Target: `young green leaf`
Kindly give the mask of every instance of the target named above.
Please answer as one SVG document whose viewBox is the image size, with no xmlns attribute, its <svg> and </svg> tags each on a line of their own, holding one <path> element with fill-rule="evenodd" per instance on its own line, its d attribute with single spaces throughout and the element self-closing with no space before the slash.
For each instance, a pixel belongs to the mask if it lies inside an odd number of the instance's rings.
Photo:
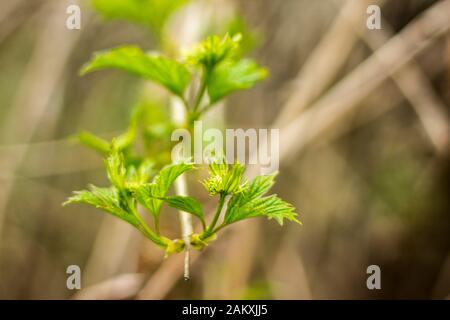
<svg viewBox="0 0 450 320">
<path fill-rule="evenodd" d="M 110 151 L 110 143 L 106 140 L 99 137 L 91 133 L 86 131 L 81 131 L 83 132 L 79 133 L 77 137 L 79 142 L 84 145 L 98 152 L 103 155 L 107 155 Z"/>
<path fill-rule="evenodd" d="M 247 202 L 255 199 L 262 196 L 268 192 L 275 182 L 275 178 L 278 173 L 277 172 L 267 175 L 263 175 L 255 177 L 245 190 L 241 198 Z"/>
<path fill-rule="evenodd" d="M 89 190 L 76 191 L 74 196 L 70 197 L 63 205 L 74 203 L 85 203 L 94 206 L 107 212 L 127 222 L 135 227 L 156 244 L 164 248 L 168 246 L 168 241 L 162 237 L 160 237 L 153 232 L 145 223 L 135 210 L 135 204 L 131 198 L 124 198 L 124 193 L 114 187 L 106 188 L 99 188 L 91 185 Z"/>
<path fill-rule="evenodd" d="M 227 195 L 234 194 L 238 193 L 242 191 L 246 183 L 241 184 L 245 168 L 246 167 L 236 162 L 229 171 L 228 164 L 222 163 L 212 163 L 209 167 L 210 177 L 202 182 L 206 190 L 212 195 L 214 195 L 222 193 Z"/>
<path fill-rule="evenodd" d="M 217 161 L 213 161 L 209 166 L 209 172 L 211 176 L 218 176 L 223 177 L 227 175 L 229 171 L 229 167 L 227 163 L 226 164 L 225 159 L 218 158 Z"/>
<path fill-rule="evenodd" d="M 124 133 L 115 138 L 115 147 L 119 150 L 126 150 L 132 147 L 133 143 L 134 143 L 137 131 L 137 126 L 135 123 L 131 123 L 130 125 Z"/>
<path fill-rule="evenodd" d="M 170 188 L 174 182 L 176 178 L 185 172 L 193 169 L 194 165 L 191 163 L 181 163 L 165 166 L 154 179 L 152 183 L 144 184 L 138 187 L 134 192 L 137 200 L 145 207 L 155 216 L 159 216 L 160 209 L 162 204 L 162 200 L 158 199 L 165 197 Z"/>
<path fill-rule="evenodd" d="M 130 165 L 127 170 L 126 177 L 125 185 L 126 189 L 131 190 L 131 191 L 136 190 L 140 186 L 147 183 L 150 178 L 150 176 L 153 172 L 154 162 L 148 159 L 142 161 L 137 168 L 133 165 Z"/>
<path fill-rule="evenodd" d="M 126 202 L 121 200 L 119 191 L 115 187 L 105 188 L 100 188 L 93 185 L 89 185 L 89 190 L 75 191 L 74 193 L 75 195 L 69 198 L 63 205 L 74 203 L 85 203 L 106 211 L 121 219 L 125 221 L 138 228 L 139 222 L 134 215 L 130 213 L 130 209 L 125 205 Z"/>
<path fill-rule="evenodd" d="M 216 67 L 212 72 L 208 79 L 207 86 L 208 93 L 211 104 L 216 102 L 233 92 L 240 90 L 248 89 L 254 86 L 258 82 L 265 79 L 267 76 L 267 70 L 260 67 L 254 60 L 245 59 L 237 62 L 225 62 Z"/>
<path fill-rule="evenodd" d="M 188 70 L 183 64 L 171 59 L 160 55 L 143 53 L 140 48 L 133 46 L 123 46 L 120 47 L 96 53 L 90 62 L 87 63 L 81 70 L 81 75 L 98 70 L 114 68 L 126 71 L 130 73 L 153 81 L 163 86 L 176 95 L 182 96 L 186 87 L 190 81 L 191 75 Z"/>
<path fill-rule="evenodd" d="M 243 219 L 260 216 L 266 216 L 270 219 L 274 218 L 282 226 L 284 218 L 292 221 L 299 222 L 296 217 L 293 206 L 274 195 L 262 197 L 271 187 L 274 184 L 275 174 L 264 176 L 258 176 L 248 185 L 244 189 L 241 193 L 235 194 L 229 201 L 224 221 L 227 225 Z"/>
<path fill-rule="evenodd" d="M 153 195 L 159 197 L 164 197 L 176 179 L 182 174 L 193 169 L 194 169 L 194 164 L 190 162 L 186 163 L 182 162 L 184 163 L 179 163 L 168 165 L 161 169 L 158 175 L 154 178 L 153 182 L 155 186 Z"/>
<path fill-rule="evenodd" d="M 230 224 L 245 219 L 253 217 L 264 216 L 268 217 L 270 219 L 274 219 L 281 225 L 283 225 L 283 219 L 285 219 L 299 223 L 297 216 L 292 205 L 284 201 L 275 195 L 272 195 L 267 197 L 259 198 L 252 200 L 241 206 L 230 207 L 230 209 L 225 216 L 225 223 Z"/>
<path fill-rule="evenodd" d="M 187 61 L 192 64 L 204 66 L 209 72 L 217 65 L 226 60 L 235 58 L 237 53 L 239 52 L 239 43 L 241 39 L 240 33 L 232 37 L 227 34 L 222 38 L 216 35 L 209 37 L 194 47 L 190 54 L 188 54 Z"/>
<path fill-rule="evenodd" d="M 92 0 L 94 8 L 102 14 L 106 19 L 114 19 L 125 20 L 143 25 L 152 28 L 155 32 L 160 33 L 168 18 L 178 9 L 188 1 L 186 0 L 116 0 Z"/>
<path fill-rule="evenodd" d="M 167 197 L 161 198 L 169 206 L 179 210 L 193 214 L 201 220 L 203 228 L 206 228 L 205 218 L 203 208 L 201 204 L 195 199 L 191 197 L 187 196 L 171 196 Z"/>
<path fill-rule="evenodd" d="M 106 159 L 105 162 L 108 178 L 112 184 L 114 186 L 119 189 L 123 189 L 125 185 L 126 171 L 125 167 L 124 162 L 123 154 L 113 147 L 113 151 L 110 154 Z"/>
</svg>

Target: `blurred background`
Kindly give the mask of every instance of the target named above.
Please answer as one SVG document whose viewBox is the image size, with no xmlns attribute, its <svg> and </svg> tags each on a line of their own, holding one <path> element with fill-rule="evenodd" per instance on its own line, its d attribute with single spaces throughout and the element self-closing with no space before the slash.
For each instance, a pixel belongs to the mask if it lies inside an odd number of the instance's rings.
<svg viewBox="0 0 450 320">
<path fill-rule="evenodd" d="M 450 175 L 449 146 L 450 64 L 450 1 L 414 0 L 359 1 L 329 0 L 199 0 L 183 1 L 166 15 L 155 13 L 157 23 L 123 21 L 120 12 L 107 14 L 94 9 L 90 1 L 60 0 L 1 0 L 0 11 L 0 299 L 66 299 L 70 298 L 117 299 L 331 299 L 448 298 L 450 294 Z M 60 206 L 71 193 L 91 183 L 101 186 L 108 184 L 100 156 L 75 141 L 74 135 L 85 129 L 106 139 L 125 130 L 132 109 L 147 89 L 141 80 L 120 72 L 108 71 L 80 77 L 77 72 L 95 51 L 125 44 L 136 44 L 146 49 L 157 49 L 168 39 L 182 49 L 208 34 L 242 31 L 248 53 L 271 71 L 268 79 L 252 90 L 237 93 L 210 114 L 209 120 L 230 128 L 281 128 L 281 170 L 274 192 L 295 205 L 304 225 L 287 224 L 281 228 L 273 221 L 254 219 L 231 226 L 212 246 L 192 257 L 191 282 L 182 281 L 183 255 L 163 259 L 163 253 L 128 224 L 89 206 Z M 72 291 L 66 288 L 66 267 L 79 264 L 82 274 L 82 290 Z M 366 26 L 368 4 L 381 6 L 382 30 L 369 30 Z M 366 289 L 367 268 L 372 263 L 381 267 L 381 290 Z M 81 30 L 66 29 L 67 7 L 74 4 L 81 6 Z M 176 236 L 179 232 L 176 212 L 167 211 L 162 227 Z M 208 200 L 195 181 L 190 181 L 193 193 Z M 161 7 L 165 0 L 148 0 Z"/>
</svg>

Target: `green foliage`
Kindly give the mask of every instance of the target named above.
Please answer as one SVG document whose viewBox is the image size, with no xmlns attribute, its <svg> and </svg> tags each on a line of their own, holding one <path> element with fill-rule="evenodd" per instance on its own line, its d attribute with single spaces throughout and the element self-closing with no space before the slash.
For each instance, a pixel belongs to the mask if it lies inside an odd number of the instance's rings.
<svg viewBox="0 0 450 320">
<path fill-rule="evenodd" d="M 116 0 L 91 0 L 94 7 L 101 15 L 107 19 L 121 20 L 125 20 L 151 28 L 157 35 L 162 32 L 163 27 L 168 19 L 174 12 L 187 3 L 187 0 Z"/>
<path fill-rule="evenodd" d="M 248 89 L 252 87 L 258 82 L 265 79 L 267 76 L 267 70 L 261 67 L 255 62 L 249 59 L 245 59 L 237 62 L 232 61 L 223 63 L 213 70 L 207 84 L 208 94 L 212 103 L 215 103 L 233 92 L 240 90 Z"/>
<path fill-rule="evenodd" d="M 215 36 L 209 37 L 194 48 L 188 56 L 187 62 L 204 67 L 204 76 L 203 80 L 210 100 L 210 104 L 213 104 L 235 91 L 248 89 L 267 77 L 267 70 L 261 67 L 254 61 L 250 59 L 240 59 L 241 51 L 240 43 L 243 38 L 239 33 L 232 37 L 227 34 L 222 38 Z"/>
<path fill-rule="evenodd" d="M 159 215 L 163 201 L 161 198 L 165 197 L 170 188 L 178 176 L 179 176 L 185 172 L 193 169 L 194 165 L 191 163 L 180 163 L 165 166 L 153 179 L 152 183 L 144 184 L 141 185 L 133 191 L 135 193 L 137 201 L 145 207 L 157 218 Z"/>
<path fill-rule="evenodd" d="M 122 134 L 115 138 L 114 139 L 114 147 L 118 150 L 126 150 L 132 147 L 136 137 L 137 125 L 137 123 L 133 118 L 127 130 Z"/>
<path fill-rule="evenodd" d="M 110 143 L 104 139 L 101 138 L 89 132 L 85 131 L 79 133 L 77 137 L 79 142 L 84 145 L 96 151 L 105 156 L 109 153 L 110 149 Z"/>
<path fill-rule="evenodd" d="M 208 38 L 197 45 L 193 48 L 187 59 L 190 64 L 198 65 L 203 66 L 209 70 L 211 70 L 220 63 L 226 60 L 235 58 L 239 50 L 239 43 L 241 40 L 241 35 L 239 34 L 231 38 L 228 34 L 221 38 L 216 35 L 208 37 Z"/>
<path fill-rule="evenodd" d="M 293 206 L 274 195 L 263 197 L 274 183 L 274 181 L 276 174 L 256 177 L 241 193 L 236 194 L 230 199 L 227 211 L 226 211 L 224 220 L 227 225 L 241 220 L 253 217 L 264 216 L 275 219 L 280 225 L 283 225 L 283 219 L 285 219 L 299 223 L 293 210 L 294 210 Z"/>
<path fill-rule="evenodd" d="M 126 175 L 125 188 L 129 190 L 134 190 L 144 184 L 148 182 L 150 177 L 154 172 L 154 162 L 149 159 L 144 159 L 138 166 L 132 165 L 129 166 Z"/>
<path fill-rule="evenodd" d="M 195 199 L 191 197 L 187 196 L 169 196 L 171 197 L 160 198 L 166 202 L 169 206 L 182 211 L 190 213 L 199 218 L 201 222 L 204 229 L 206 229 L 205 214 L 204 216 L 203 206 Z"/>
<path fill-rule="evenodd" d="M 176 95 L 183 96 L 184 91 L 190 80 L 191 76 L 187 68 L 182 64 L 174 60 L 158 54 L 147 54 L 137 47 L 133 46 L 124 46 L 96 53 L 90 62 L 87 63 L 81 70 L 82 75 L 95 71 L 105 69 L 120 69 L 143 78 L 151 80 L 163 86 Z"/>
<path fill-rule="evenodd" d="M 229 165 L 225 163 L 215 163 L 210 164 L 209 169 L 210 177 L 202 182 L 205 188 L 211 195 L 222 194 L 229 195 L 238 193 L 242 191 L 245 185 L 245 181 L 241 186 L 241 181 L 245 170 L 244 166 L 238 163 L 234 164 L 229 170 Z"/>
<path fill-rule="evenodd" d="M 166 249 L 170 247 L 170 251 L 176 250 L 180 250 L 180 246 L 178 242 L 160 236 L 158 229 L 156 234 L 150 229 L 139 215 L 136 206 L 137 201 L 133 195 L 133 191 L 142 186 L 147 185 L 148 175 L 151 171 L 152 165 L 150 161 L 145 161 L 141 163 L 137 170 L 132 165 L 128 169 L 125 167 L 123 154 L 114 147 L 114 142 L 112 151 L 105 161 L 107 173 L 112 186 L 108 188 L 101 188 L 91 185 L 89 190 L 76 191 L 64 204 L 79 203 L 83 203 L 91 205 L 104 210 L 129 223 L 135 227 L 156 244 Z M 170 183 L 170 179 L 175 179 L 173 174 L 161 179 L 166 181 L 161 184 Z"/>
<path fill-rule="evenodd" d="M 194 169 L 194 164 L 189 162 L 170 163 L 170 134 L 177 126 L 169 121 L 166 106 L 161 103 L 141 102 L 134 110 L 127 130 L 109 142 L 85 131 L 78 136 L 80 142 L 104 155 L 107 174 L 111 186 L 106 188 L 90 186 L 88 190 L 78 191 L 65 203 L 84 203 L 104 210 L 134 226 L 153 242 L 165 249 L 166 255 L 183 251 L 188 245 L 200 250 L 217 238 L 218 231 L 235 222 L 254 217 L 265 217 L 276 220 L 281 226 L 285 219 L 299 223 L 293 206 L 274 195 L 266 195 L 274 183 L 276 175 L 258 176 L 249 183 L 244 177 L 245 167 L 238 163 L 231 165 L 224 163 L 224 159 L 209 164 L 209 177 L 201 182 L 211 196 L 218 196 L 214 215 L 208 224 L 202 204 L 191 196 L 170 195 L 170 189 L 179 176 Z M 192 120 L 198 119 L 218 101 L 238 90 L 249 89 L 267 76 L 267 71 L 252 60 L 242 58 L 241 35 L 212 36 L 197 45 L 179 61 L 160 54 L 149 54 L 134 46 L 124 46 L 97 53 L 82 69 L 82 74 L 104 69 L 119 69 L 152 81 L 166 88 L 182 102 L 187 112 L 187 121 L 180 127 L 193 131 Z M 94 0 L 95 7 L 106 17 L 116 19 L 125 19 L 161 30 L 166 18 L 185 1 L 147 0 Z M 171 240 L 161 235 L 159 226 L 162 206 L 164 202 L 169 207 L 195 215 L 201 222 L 203 229 L 200 233 L 190 235 L 190 244 L 178 239 Z M 150 228 L 137 212 L 138 204 L 151 213 L 155 231 Z M 145 150 L 143 155 L 135 152 L 139 146 Z M 144 144 L 137 144 L 138 137 L 142 137 Z M 192 94 L 187 97 L 183 94 L 188 91 Z M 221 220 L 223 210 L 225 214 Z"/>
<path fill-rule="evenodd" d="M 230 209 L 226 214 L 225 223 L 230 224 L 248 218 L 262 216 L 266 216 L 270 219 L 274 218 L 280 225 L 283 225 L 283 219 L 287 219 L 299 223 L 299 222 L 296 218 L 296 214 L 293 212 L 294 208 L 288 203 L 274 195 L 255 199 L 240 206 L 234 206 L 235 202 L 230 203 Z"/>
<path fill-rule="evenodd" d="M 274 184 L 276 174 L 255 177 L 249 184 L 243 178 L 245 167 L 237 162 L 231 166 L 225 163 L 215 162 L 209 166 L 210 177 L 202 182 L 211 195 L 219 194 L 220 198 L 212 222 L 207 225 L 203 208 L 200 202 L 189 196 L 167 196 L 168 192 L 177 178 L 184 173 L 195 168 L 192 163 L 180 163 L 168 165 L 161 169 L 154 177 L 151 183 L 148 182 L 154 164 L 149 160 L 141 162 L 137 168 L 133 165 L 126 167 L 124 161 L 123 153 L 113 147 L 105 162 L 108 176 L 112 186 L 108 188 L 99 188 L 91 185 L 89 190 L 79 191 L 65 203 L 85 203 L 104 210 L 135 226 L 150 239 L 166 249 L 166 254 L 181 251 L 183 246 L 179 240 L 171 240 L 160 236 L 159 223 L 160 210 L 163 203 L 173 208 L 190 213 L 199 218 L 203 227 L 203 233 L 191 235 L 191 243 L 194 248 L 201 249 L 215 239 L 218 231 L 226 226 L 244 219 L 264 216 L 270 219 L 274 219 L 282 226 L 285 219 L 299 223 L 293 206 L 274 195 L 264 196 Z M 149 210 L 155 220 L 156 234 L 151 230 L 139 216 L 136 209 L 136 203 L 139 203 Z M 227 196 L 231 197 L 228 203 L 223 222 L 216 228 L 218 220 Z"/>
<path fill-rule="evenodd" d="M 83 203 L 91 205 L 95 207 L 106 211 L 121 219 L 126 221 L 136 227 L 139 224 L 135 217 L 129 212 L 130 208 L 127 207 L 126 202 L 122 200 L 118 190 L 114 187 L 104 188 L 100 188 L 93 185 L 89 185 L 89 190 L 75 191 L 74 193 L 75 195 L 69 198 L 64 204 L 65 205 L 73 203 Z"/>
<path fill-rule="evenodd" d="M 252 29 L 243 18 L 242 16 L 236 15 L 227 22 L 225 26 L 222 26 L 221 31 L 216 32 L 216 34 L 221 34 L 227 32 L 230 34 L 241 34 L 242 38 L 239 44 L 239 55 L 243 55 L 245 53 L 249 53 L 258 46 L 260 41 L 261 35 L 257 31 Z"/>
<path fill-rule="evenodd" d="M 274 174 L 257 176 L 248 186 L 242 194 L 241 198 L 248 202 L 253 200 L 267 193 L 274 184 L 275 183 L 275 179 L 278 173 L 272 173 Z"/>
<path fill-rule="evenodd" d="M 126 171 L 124 165 L 123 154 L 118 152 L 115 148 L 110 155 L 105 161 L 105 164 L 108 177 L 112 185 L 122 190 L 125 186 Z"/>
</svg>

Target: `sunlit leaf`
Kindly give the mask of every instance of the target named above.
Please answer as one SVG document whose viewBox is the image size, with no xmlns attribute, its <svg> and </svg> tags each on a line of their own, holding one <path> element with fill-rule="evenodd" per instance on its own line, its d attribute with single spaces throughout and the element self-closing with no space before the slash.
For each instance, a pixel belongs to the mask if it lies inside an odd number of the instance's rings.
<svg viewBox="0 0 450 320">
<path fill-rule="evenodd" d="M 292 205 L 284 201 L 275 195 L 273 195 L 262 197 L 270 188 L 274 182 L 275 174 L 271 175 L 265 176 L 260 176 L 256 178 L 240 193 L 236 194 L 230 199 L 225 216 L 225 223 L 230 224 L 245 219 L 254 217 L 265 216 L 270 219 L 274 219 L 281 225 L 283 225 L 283 220 L 285 219 L 299 223 L 297 216 Z"/>
<path fill-rule="evenodd" d="M 233 223 L 245 219 L 254 217 L 265 216 L 270 219 L 274 219 L 281 225 L 283 225 L 283 219 L 285 219 L 299 223 L 296 213 L 294 213 L 294 208 L 288 203 L 274 195 L 255 199 L 242 206 L 232 207 L 226 216 L 225 220 L 227 224 Z"/>
<path fill-rule="evenodd" d="M 158 216 L 160 211 L 161 206 L 163 201 L 159 199 L 165 197 L 170 188 L 176 179 L 178 177 L 185 172 L 193 169 L 194 165 L 191 163 L 180 163 L 166 166 L 155 177 L 151 183 L 145 184 L 138 187 L 134 192 L 137 200 L 145 207 L 150 210 L 153 215 Z"/>
<path fill-rule="evenodd" d="M 243 199 L 248 202 L 262 196 L 267 193 L 274 184 L 275 182 L 275 177 L 277 176 L 277 172 L 269 175 L 262 175 L 255 177 L 245 190 L 245 193 L 243 193 Z"/>
<path fill-rule="evenodd" d="M 137 168 L 133 165 L 131 165 L 127 168 L 126 179 L 125 185 L 127 189 L 132 191 L 138 188 L 142 185 L 148 182 L 153 172 L 154 162 L 148 159 L 146 159 L 139 164 Z"/>
<path fill-rule="evenodd" d="M 81 69 L 81 75 L 98 70 L 107 69 L 120 69 L 143 78 L 151 80 L 163 86 L 178 96 L 182 96 L 186 87 L 190 80 L 191 76 L 187 68 L 182 64 L 176 61 L 161 55 L 144 53 L 140 48 L 133 46 L 124 46 L 96 53 L 90 62 L 89 62 Z"/>
<path fill-rule="evenodd" d="M 173 13 L 187 2 L 187 0 L 107 0 L 92 0 L 94 8 L 104 17 L 108 19 L 124 20 L 149 27 L 158 34 L 164 26 L 168 19 Z"/>
<path fill-rule="evenodd" d="M 112 184 L 114 186 L 120 189 L 122 189 L 124 186 L 126 175 L 126 170 L 125 168 L 123 154 L 116 149 L 112 148 L 114 149 L 106 159 L 105 162 L 108 178 Z"/>
<path fill-rule="evenodd" d="M 239 48 L 239 43 L 241 39 L 240 33 L 232 37 L 227 34 L 222 38 L 216 35 L 209 37 L 195 46 L 188 55 L 187 59 L 189 63 L 196 65 L 201 65 L 205 67 L 209 72 L 217 65 L 225 60 L 235 58 L 238 52 Z"/>
<path fill-rule="evenodd" d="M 204 228 L 206 227 L 205 222 L 205 218 L 203 208 L 199 202 L 193 198 L 188 196 L 171 196 L 169 197 L 162 198 L 169 206 L 182 211 L 190 213 L 194 215 L 200 219 Z"/>
<path fill-rule="evenodd" d="M 77 137 L 79 142 L 84 145 L 98 152 L 103 155 L 107 155 L 110 151 L 110 143 L 106 140 L 86 131 L 82 131 Z"/>
<path fill-rule="evenodd" d="M 74 193 L 75 195 L 69 198 L 64 204 L 65 205 L 73 203 L 83 203 L 88 204 L 108 212 L 121 219 L 131 224 L 136 227 L 140 224 L 133 214 L 131 214 L 129 208 L 125 204 L 125 202 L 120 199 L 120 194 L 118 190 L 114 187 L 106 188 L 101 188 L 91 185 L 88 190 L 76 191 Z"/>
<path fill-rule="evenodd" d="M 267 70 L 260 67 L 254 60 L 245 59 L 237 62 L 226 62 L 221 64 L 214 69 L 208 79 L 207 86 L 208 94 L 212 103 L 216 102 L 233 92 L 240 90 L 248 89 L 254 86 L 258 82 L 266 78 L 267 76 Z"/>
<path fill-rule="evenodd" d="M 206 190 L 212 195 L 220 194 L 221 193 L 229 195 L 241 192 L 245 185 L 245 180 L 242 185 L 243 175 L 246 167 L 238 163 L 233 164 L 229 170 L 229 164 L 223 163 L 211 163 L 209 169 L 210 177 L 206 179 L 202 182 Z"/>
</svg>

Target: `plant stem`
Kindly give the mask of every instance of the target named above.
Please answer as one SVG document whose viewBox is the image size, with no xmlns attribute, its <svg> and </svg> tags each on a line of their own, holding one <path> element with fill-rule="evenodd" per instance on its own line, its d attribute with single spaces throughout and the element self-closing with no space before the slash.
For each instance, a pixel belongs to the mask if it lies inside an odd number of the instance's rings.
<svg viewBox="0 0 450 320">
<path fill-rule="evenodd" d="M 200 110 L 199 109 L 199 114 L 203 114 L 208 111 L 211 107 L 215 105 L 214 103 L 210 103 L 208 104 Z"/>
<path fill-rule="evenodd" d="M 181 100 L 187 114 L 189 113 L 189 104 L 184 96 L 180 98 L 182 99 Z"/>
<path fill-rule="evenodd" d="M 155 216 L 154 218 L 155 230 L 157 235 L 159 236 L 160 234 L 160 227 L 159 216 Z"/>
<path fill-rule="evenodd" d="M 205 68 L 203 71 L 202 81 L 201 79 L 201 85 L 193 107 L 192 112 L 195 114 L 197 111 L 201 103 L 203 97 L 206 90 L 207 79 L 208 75 L 208 72 Z"/>
<path fill-rule="evenodd" d="M 139 223 L 139 227 L 138 225 L 139 230 L 145 234 L 148 238 L 156 244 L 164 248 L 168 247 L 167 246 L 167 243 L 163 241 L 160 236 L 156 234 L 150 229 L 142 218 L 137 211 L 135 207 L 131 207 L 132 209 L 131 211 L 138 221 Z"/>
<path fill-rule="evenodd" d="M 211 232 L 213 234 L 218 232 L 219 231 L 223 228 L 227 226 L 227 224 L 225 223 L 223 223 L 220 225 Z"/>
<path fill-rule="evenodd" d="M 191 218 L 191 214 L 186 212 L 180 211 L 180 219 L 182 231 L 182 237 L 185 244 L 185 248 L 184 271 L 184 277 L 187 281 L 189 278 L 189 272 L 190 250 L 190 237 L 193 232 L 193 230 Z M 186 180 L 184 174 L 175 181 L 175 187 L 177 195 L 187 195 L 187 187 Z"/>
<path fill-rule="evenodd" d="M 218 220 L 225 202 L 226 194 L 224 193 L 220 193 L 219 203 L 218 203 L 215 214 L 214 215 L 213 220 L 207 229 L 205 233 L 208 236 L 212 234 L 213 233 L 212 231 L 214 228 Z"/>
<path fill-rule="evenodd" d="M 191 215 L 187 212 L 179 211 L 180 222 L 181 226 L 182 238 L 185 244 L 184 277 L 185 279 L 189 279 L 189 272 L 190 250 L 190 236 L 193 232 L 193 228 L 191 219 Z M 176 108 L 176 104 L 173 104 L 172 119 L 177 126 L 182 126 L 182 124 L 186 123 L 186 116 L 190 114 L 189 110 L 187 103 L 185 99 L 183 99 L 184 109 L 180 108 Z M 187 195 L 187 185 L 185 176 L 181 175 L 175 182 L 175 186 L 176 194 L 181 195 Z M 193 130 L 191 125 L 188 120 L 188 129 L 190 133 Z M 175 161 L 179 159 L 177 159 L 171 159 Z"/>
</svg>

